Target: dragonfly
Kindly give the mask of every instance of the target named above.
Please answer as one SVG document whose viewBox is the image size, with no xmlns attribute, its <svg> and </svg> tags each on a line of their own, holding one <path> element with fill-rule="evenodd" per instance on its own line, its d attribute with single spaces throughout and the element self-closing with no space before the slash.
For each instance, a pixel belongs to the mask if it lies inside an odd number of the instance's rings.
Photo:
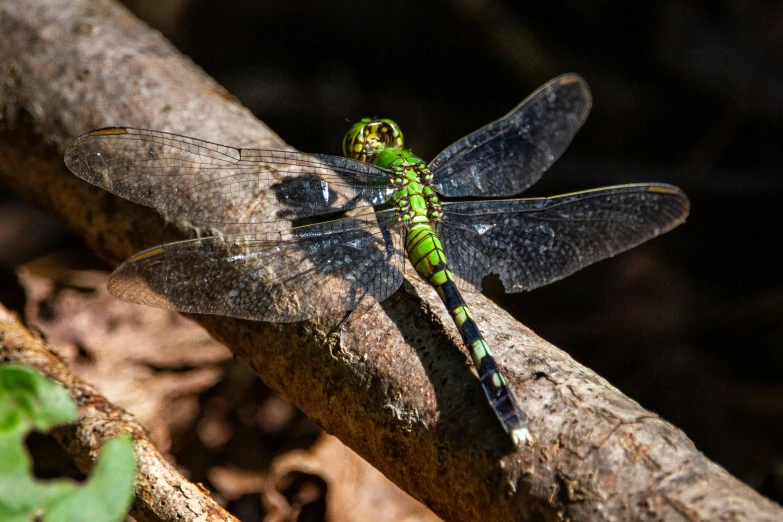
<svg viewBox="0 0 783 522">
<path fill-rule="evenodd" d="M 689 212 L 689 200 L 678 187 L 659 183 L 625 184 L 542 198 L 513 198 L 535 183 L 563 153 L 588 116 L 593 100 L 587 83 L 579 75 L 569 74 L 550 80 L 503 117 L 458 140 L 427 163 L 405 148 L 400 127 L 390 119 L 363 119 L 348 130 L 343 141 L 344 157 L 280 150 L 236 148 L 164 132 L 121 127 L 94 130 L 76 139 L 67 149 L 64 160 L 72 172 L 87 181 L 131 201 L 223 227 L 227 233 L 161 245 L 136 254 L 115 269 L 107 284 L 112 295 L 130 302 L 184 312 L 214 314 L 268 322 L 297 322 L 323 315 L 347 314 L 385 300 L 402 285 L 406 256 L 418 275 L 434 287 L 450 314 L 469 353 L 489 404 L 515 446 L 534 441 L 526 417 L 462 295 L 481 291 L 484 277 L 495 274 L 509 293 L 530 290 L 558 280 L 586 266 L 636 246 L 683 223 Z M 323 215 L 329 219 L 300 225 Z"/>
</svg>

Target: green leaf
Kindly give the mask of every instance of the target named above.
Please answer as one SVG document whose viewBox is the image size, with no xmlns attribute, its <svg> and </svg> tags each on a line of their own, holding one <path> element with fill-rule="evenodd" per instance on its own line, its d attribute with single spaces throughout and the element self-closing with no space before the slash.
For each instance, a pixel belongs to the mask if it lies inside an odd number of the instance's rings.
<svg viewBox="0 0 783 522">
<path fill-rule="evenodd" d="M 127 512 L 133 499 L 133 487 L 135 475 L 135 457 L 133 444 L 129 436 L 125 436 L 107 441 L 86 484 L 71 494 L 54 501 L 49 507 L 42 518 L 47 522 L 67 522 L 79 520 L 94 522 L 111 522 L 121 520 Z"/>
<path fill-rule="evenodd" d="M 16 365 L 0 365 L 0 521 L 29 521 L 41 519 L 51 522 L 91 521 L 110 522 L 121 520 L 128 509 L 133 496 L 133 481 L 135 477 L 135 460 L 132 441 L 127 436 L 107 442 L 88 481 L 82 487 L 67 478 L 45 481 L 37 480 L 32 474 L 31 460 L 24 444 L 24 438 L 31 429 L 45 430 L 76 418 L 76 404 L 64 389 L 29 368 Z"/>
<path fill-rule="evenodd" d="M 61 387 L 45 378 L 39 373 L 27 367 L 16 365 L 3 365 L 0 374 L 0 431 L 7 428 L 13 429 L 16 424 L 20 422 L 28 423 L 40 431 L 46 431 L 54 426 L 72 421 L 76 418 L 76 405 L 67 392 Z"/>
</svg>

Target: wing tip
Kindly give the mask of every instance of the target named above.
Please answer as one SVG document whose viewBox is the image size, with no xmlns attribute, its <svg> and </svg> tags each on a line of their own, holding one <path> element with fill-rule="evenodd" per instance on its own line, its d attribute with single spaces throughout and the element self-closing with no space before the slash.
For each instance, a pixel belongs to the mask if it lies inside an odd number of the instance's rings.
<svg viewBox="0 0 783 522">
<path fill-rule="evenodd" d="M 581 115 L 582 122 L 587 119 L 593 102 L 592 93 L 586 80 L 580 75 L 576 73 L 566 73 L 556 78 L 555 80 L 559 86 L 569 86 L 573 85 L 581 91 L 582 100 L 584 101 L 584 108 Z"/>
<path fill-rule="evenodd" d="M 164 247 L 154 247 L 133 256 L 124 262 L 111 273 L 106 285 L 109 294 L 123 301 L 135 304 L 150 306 L 158 309 L 183 311 L 165 295 L 154 289 L 144 272 L 150 268 L 143 265 L 139 266 L 133 263 L 158 254 L 163 251 Z"/>
<path fill-rule="evenodd" d="M 690 212 L 690 201 L 684 191 L 676 186 L 662 183 L 660 184 L 651 184 L 647 186 L 647 192 L 657 194 L 668 196 L 673 196 L 679 201 L 680 207 L 680 211 L 674 226 L 676 226 L 684 222 Z"/>
<path fill-rule="evenodd" d="M 83 177 L 76 171 L 79 170 L 79 162 L 85 161 L 79 155 L 80 151 L 87 146 L 84 142 L 92 137 L 99 137 L 106 136 L 130 134 L 129 128 L 125 127 L 104 127 L 106 128 L 94 129 L 78 137 L 66 146 L 64 157 L 64 162 L 69 169 L 81 177 Z"/>
</svg>

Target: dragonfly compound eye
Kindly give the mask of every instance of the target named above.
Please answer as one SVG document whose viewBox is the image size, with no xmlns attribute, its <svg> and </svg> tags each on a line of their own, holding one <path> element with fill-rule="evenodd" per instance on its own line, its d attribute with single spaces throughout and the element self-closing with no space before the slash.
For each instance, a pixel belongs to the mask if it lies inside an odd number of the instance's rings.
<svg viewBox="0 0 783 522">
<path fill-rule="evenodd" d="M 366 162 L 372 162 L 376 155 L 382 150 L 388 148 L 403 149 L 403 136 L 399 127 L 394 121 L 387 119 L 372 119 L 366 118 L 355 124 L 346 134 L 343 143 L 344 156 Z"/>
</svg>

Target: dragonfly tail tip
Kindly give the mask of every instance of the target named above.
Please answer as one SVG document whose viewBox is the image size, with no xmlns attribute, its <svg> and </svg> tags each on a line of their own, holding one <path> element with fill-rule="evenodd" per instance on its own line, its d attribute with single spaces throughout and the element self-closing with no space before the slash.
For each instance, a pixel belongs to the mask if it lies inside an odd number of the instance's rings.
<svg viewBox="0 0 783 522">
<path fill-rule="evenodd" d="M 519 447 L 526 443 L 526 444 L 531 445 L 534 440 L 530 431 L 526 428 L 518 428 L 511 431 L 510 435 L 515 446 Z"/>
</svg>

